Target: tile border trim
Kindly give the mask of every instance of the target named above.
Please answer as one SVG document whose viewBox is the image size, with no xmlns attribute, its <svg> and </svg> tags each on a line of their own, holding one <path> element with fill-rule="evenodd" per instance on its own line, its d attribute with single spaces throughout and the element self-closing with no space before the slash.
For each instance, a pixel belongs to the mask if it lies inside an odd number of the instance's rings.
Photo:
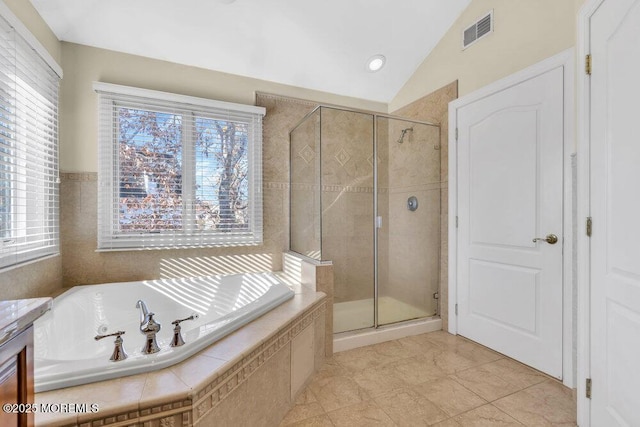
<svg viewBox="0 0 640 427">
<path fill-rule="evenodd" d="M 278 333 L 252 351 L 239 362 L 218 377 L 211 383 L 195 394 L 194 410 L 194 424 L 196 424 L 218 406 L 224 398 L 236 389 L 274 355 L 307 327 L 312 324 L 315 320 L 326 312 L 326 298 L 310 308 L 304 313 L 284 326 Z"/>
</svg>

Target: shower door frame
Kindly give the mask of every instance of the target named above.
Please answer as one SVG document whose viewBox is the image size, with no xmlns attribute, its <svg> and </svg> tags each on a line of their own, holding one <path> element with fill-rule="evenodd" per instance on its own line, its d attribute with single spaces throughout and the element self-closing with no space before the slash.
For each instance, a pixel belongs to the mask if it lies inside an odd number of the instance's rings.
<svg viewBox="0 0 640 427">
<path fill-rule="evenodd" d="M 306 114 L 289 132 L 289 202 L 291 201 L 292 160 L 291 149 L 292 133 L 318 111 L 320 119 L 320 149 L 318 155 L 320 162 L 318 174 L 318 189 L 322 192 L 322 108 L 368 115 L 372 116 L 373 136 L 373 215 L 373 234 L 374 278 L 373 282 L 374 290 L 374 319 L 373 326 L 365 328 L 346 331 L 340 333 L 350 333 L 358 331 L 364 331 L 372 329 L 376 330 L 381 327 L 388 326 L 438 317 L 440 312 L 437 306 L 435 315 L 414 319 L 410 319 L 382 325 L 379 324 L 379 264 L 378 260 L 379 240 L 378 232 L 380 228 L 378 220 L 378 194 L 379 190 L 378 183 L 378 163 L 377 159 L 378 153 L 378 118 L 401 121 L 421 125 L 431 126 L 438 129 L 438 141 L 441 146 L 442 128 L 440 124 L 412 119 L 365 110 L 355 109 L 327 104 L 319 104 Z M 323 226 L 322 209 L 322 199 L 320 195 L 320 260 L 313 259 L 321 262 L 325 261 L 322 256 L 322 230 Z M 442 195 L 440 195 L 439 243 L 438 257 L 441 258 L 442 236 L 441 238 L 442 222 L 441 214 L 442 210 Z M 289 249 L 302 257 L 307 256 L 291 250 L 291 234 L 292 230 L 291 211 L 291 203 L 289 203 Z M 440 264 L 438 270 L 438 288 L 436 292 L 440 293 Z M 442 168 L 442 162 L 439 167 Z"/>
</svg>

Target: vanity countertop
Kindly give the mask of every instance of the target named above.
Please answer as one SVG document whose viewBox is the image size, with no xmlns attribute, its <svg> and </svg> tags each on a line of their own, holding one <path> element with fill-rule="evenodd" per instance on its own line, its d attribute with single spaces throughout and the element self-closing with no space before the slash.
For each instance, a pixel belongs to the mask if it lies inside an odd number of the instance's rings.
<svg viewBox="0 0 640 427">
<path fill-rule="evenodd" d="M 50 309 L 52 305 L 52 298 L 33 298 L 31 299 L 25 299 L 0 301 L 0 345 L 1 345 L 30 326 L 37 319 Z"/>
</svg>

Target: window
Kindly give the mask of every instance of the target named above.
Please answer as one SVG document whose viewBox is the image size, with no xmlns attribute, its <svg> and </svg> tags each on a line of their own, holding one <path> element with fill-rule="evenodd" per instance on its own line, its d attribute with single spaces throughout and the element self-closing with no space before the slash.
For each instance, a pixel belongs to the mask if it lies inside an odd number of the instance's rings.
<svg viewBox="0 0 640 427">
<path fill-rule="evenodd" d="M 102 250 L 120 250 L 142 248 L 161 248 L 254 245 L 262 242 L 261 148 L 263 108 L 222 102 L 95 82 L 94 87 L 99 95 L 100 115 L 98 248 Z"/>
<path fill-rule="evenodd" d="M 2 15 L 8 18 L 0 17 L 0 268 L 59 253 L 58 192 L 57 108 L 59 76 L 37 51 L 23 36 L 33 39 L 21 27 L 19 32 L 7 21 L 15 22 L 15 17 L 9 16 L 3 8 Z"/>
</svg>

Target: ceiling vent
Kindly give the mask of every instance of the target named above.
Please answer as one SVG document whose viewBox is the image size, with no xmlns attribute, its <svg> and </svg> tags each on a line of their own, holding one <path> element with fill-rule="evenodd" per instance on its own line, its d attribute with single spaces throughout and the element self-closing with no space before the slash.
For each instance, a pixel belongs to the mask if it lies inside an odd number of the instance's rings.
<svg viewBox="0 0 640 427">
<path fill-rule="evenodd" d="M 463 49 L 465 49 L 483 37 L 493 32 L 493 11 L 490 12 L 478 20 L 473 24 L 467 28 L 463 32 Z"/>
</svg>

